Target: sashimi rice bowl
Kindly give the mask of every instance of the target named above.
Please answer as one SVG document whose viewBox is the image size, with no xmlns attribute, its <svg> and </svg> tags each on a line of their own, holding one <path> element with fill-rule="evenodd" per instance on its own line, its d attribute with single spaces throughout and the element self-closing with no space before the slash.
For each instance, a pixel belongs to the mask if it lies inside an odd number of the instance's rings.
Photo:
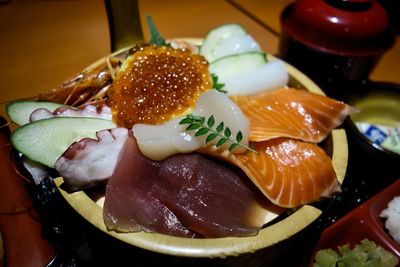
<svg viewBox="0 0 400 267">
<path fill-rule="evenodd" d="M 318 218 L 323 212 L 313 205 L 340 193 L 347 165 L 347 143 L 345 133 L 340 127 L 344 119 L 356 110 L 345 103 L 326 97 L 314 83 L 293 67 L 261 50 L 256 40 L 238 24 L 227 24 L 212 29 L 204 39 L 175 39 L 165 40 L 158 34 L 152 35 L 150 43 L 134 45 L 103 58 L 57 88 L 43 93 L 33 100 L 14 101 L 7 105 L 8 118 L 18 126 L 11 136 L 11 143 L 22 156 L 22 162 L 37 184 L 50 173 L 60 174 L 54 181 L 66 201 L 89 222 L 109 235 L 134 246 L 160 253 L 180 256 L 221 258 L 253 252 L 272 246 L 297 234 Z"/>
</svg>

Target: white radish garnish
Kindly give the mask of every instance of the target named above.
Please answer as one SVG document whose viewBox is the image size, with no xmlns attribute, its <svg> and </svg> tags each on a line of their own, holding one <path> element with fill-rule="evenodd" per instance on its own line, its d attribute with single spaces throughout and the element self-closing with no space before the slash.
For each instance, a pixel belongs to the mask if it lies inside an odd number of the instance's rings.
<svg viewBox="0 0 400 267">
<path fill-rule="evenodd" d="M 219 59 L 227 56 L 257 51 L 258 52 L 262 51 L 259 44 L 248 34 L 244 28 L 237 24 L 227 24 L 220 27 L 216 28 L 209 32 L 202 45 L 200 49 L 200 54 L 202 55 L 211 63 Z"/>
<path fill-rule="evenodd" d="M 221 41 L 218 46 L 213 50 L 214 56 L 213 61 L 217 60 L 217 59 L 231 55 L 244 53 L 251 52 L 261 52 L 261 49 L 259 45 L 248 33 L 244 35 L 233 35 L 228 38 Z"/>
<path fill-rule="evenodd" d="M 172 120 L 160 125 L 135 124 L 132 129 L 137 141 L 140 151 L 147 157 L 154 160 L 162 160 L 172 155 L 179 153 L 188 153 L 196 150 L 206 145 L 205 136 L 195 137 L 193 131 L 186 131 L 187 125 L 180 125 L 179 123 L 185 116 Z M 246 146 L 248 145 L 249 124 L 247 119 L 236 104 L 231 101 L 226 95 L 215 90 L 210 90 L 201 94 L 196 103 L 196 107 L 191 114 L 208 118 L 213 115 L 217 124 L 224 121 L 224 125 L 229 127 L 233 136 L 240 131 L 243 136 L 241 143 Z M 238 146 L 231 153 L 239 153 L 244 151 L 244 148 Z M 227 149 L 231 143 L 229 141 L 221 147 Z"/>
<path fill-rule="evenodd" d="M 283 62 L 278 60 L 279 61 L 272 61 L 261 66 L 249 72 L 223 79 L 219 79 L 218 83 L 222 83 L 226 85 L 222 89 L 226 91 L 228 95 L 236 95 L 234 94 L 249 95 L 256 94 L 261 92 L 280 88 L 286 86 L 288 82 L 289 78 L 287 71 Z"/>
</svg>

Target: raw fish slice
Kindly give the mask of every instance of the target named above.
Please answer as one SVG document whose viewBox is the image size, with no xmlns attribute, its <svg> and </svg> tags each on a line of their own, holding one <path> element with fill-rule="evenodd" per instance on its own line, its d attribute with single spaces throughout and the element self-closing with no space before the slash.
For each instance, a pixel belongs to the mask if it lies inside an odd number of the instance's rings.
<svg viewBox="0 0 400 267">
<path fill-rule="evenodd" d="M 226 151 L 212 147 L 203 150 L 202 152 L 220 157 L 240 167 L 271 202 L 279 206 L 291 208 L 317 201 L 324 197 L 330 197 L 334 194 L 340 191 L 340 185 L 338 181 L 330 159 L 321 148 L 314 144 L 303 142 L 299 140 L 284 138 L 277 138 L 271 140 L 255 143 L 254 149 L 259 153 L 250 152 L 239 154 L 233 154 Z"/>
<path fill-rule="evenodd" d="M 250 141 L 263 141 L 279 137 L 289 137 L 315 143 L 321 142 L 333 129 L 341 124 L 348 114 L 355 112 L 355 109 L 344 103 L 325 96 L 302 90 L 288 89 L 280 89 L 250 96 L 243 96 L 237 95 L 230 97 L 240 108 L 250 122 Z"/>
<path fill-rule="evenodd" d="M 135 232 L 139 231 L 156 232 L 177 236 L 190 237 L 195 236 L 195 233 L 183 226 L 175 214 L 158 199 L 153 196 L 153 190 L 157 189 L 158 173 L 161 166 L 160 162 L 150 160 L 142 156 L 138 149 L 134 138 L 130 137 L 126 141 L 119 161 L 112 176 L 110 178 L 106 188 L 105 199 L 103 210 L 105 223 L 108 229 L 120 232 Z"/>
<path fill-rule="evenodd" d="M 162 189 L 155 192 L 178 217 L 185 226 L 200 234 L 204 237 L 245 236 L 255 235 L 260 229 L 265 222 L 267 216 L 270 212 L 267 208 L 273 206 L 246 177 L 241 178 L 231 170 L 224 166 L 204 157 L 198 154 L 189 154 L 187 155 L 178 155 L 170 158 L 165 161 L 160 171 L 160 182 L 157 186 Z"/>
<path fill-rule="evenodd" d="M 256 234 L 265 222 L 271 210 L 277 213 L 282 211 L 266 199 L 251 182 L 247 184 L 244 180 L 224 166 L 207 159 L 200 155 L 188 154 L 181 154 L 171 157 L 164 161 L 153 161 L 141 155 L 134 138 L 130 137 L 125 143 L 122 154 L 113 174 L 110 178 L 106 188 L 104 208 L 104 220 L 108 229 L 122 232 L 141 231 L 156 232 L 171 235 L 189 237 L 198 236 L 205 237 L 246 236 Z"/>
</svg>

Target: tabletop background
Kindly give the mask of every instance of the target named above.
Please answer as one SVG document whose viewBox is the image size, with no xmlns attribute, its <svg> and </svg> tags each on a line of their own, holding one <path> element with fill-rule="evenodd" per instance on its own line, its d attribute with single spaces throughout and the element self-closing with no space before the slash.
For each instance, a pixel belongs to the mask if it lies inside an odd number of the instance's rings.
<svg viewBox="0 0 400 267">
<path fill-rule="evenodd" d="M 12 0 L 7 4 L 0 5 L 0 103 L 31 96 L 55 87 L 93 62 L 111 52 L 107 16 L 103 1 L 95 0 L 78 1 L 74 0 Z M 284 7 L 294 1 L 290 0 L 232 0 L 228 1 L 218 0 L 189 1 L 177 0 L 162 1 L 154 0 L 140 0 L 139 5 L 142 24 L 146 38 L 148 38 L 147 26 L 144 19 L 147 14 L 152 16 L 161 33 L 166 37 L 204 37 L 210 29 L 224 23 L 240 23 L 252 34 L 266 52 L 276 54 L 278 50 L 280 26 L 279 20 L 280 14 Z M 400 83 L 398 72 L 400 53 L 399 37 L 398 36 L 395 45 L 390 51 L 385 54 L 371 75 L 370 79 Z"/>
</svg>

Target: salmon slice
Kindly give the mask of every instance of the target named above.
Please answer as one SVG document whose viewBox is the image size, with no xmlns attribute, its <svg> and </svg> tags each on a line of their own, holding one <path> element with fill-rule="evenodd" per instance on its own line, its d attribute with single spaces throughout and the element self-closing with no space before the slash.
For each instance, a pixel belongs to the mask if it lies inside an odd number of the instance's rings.
<svg viewBox="0 0 400 267">
<path fill-rule="evenodd" d="M 287 138 L 278 138 L 254 144 L 254 148 L 258 153 L 250 152 L 239 154 L 234 154 L 211 146 L 204 148 L 202 152 L 221 158 L 241 168 L 253 182 L 271 202 L 279 206 L 291 208 L 314 202 L 326 197 L 330 197 L 340 191 L 340 185 L 337 179 L 330 157 L 326 155 L 325 151 L 316 145 L 311 143 L 307 143 L 299 140 Z"/>
<path fill-rule="evenodd" d="M 356 111 L 354 108 L 342 102 L 320 95 L 308 91 L 282 88 L 277 90 L 269 91 L 259 94 L 247 96 L 237 95 L 230 97 L 237 104 L 248 119 L 250 123 L 250 141 L 254 141 L 258 142 L 280 137 L 289 137 L 315 143 L 321 142 L 333 129 L 340 125 L 349 114 Z"/>
</svg>

